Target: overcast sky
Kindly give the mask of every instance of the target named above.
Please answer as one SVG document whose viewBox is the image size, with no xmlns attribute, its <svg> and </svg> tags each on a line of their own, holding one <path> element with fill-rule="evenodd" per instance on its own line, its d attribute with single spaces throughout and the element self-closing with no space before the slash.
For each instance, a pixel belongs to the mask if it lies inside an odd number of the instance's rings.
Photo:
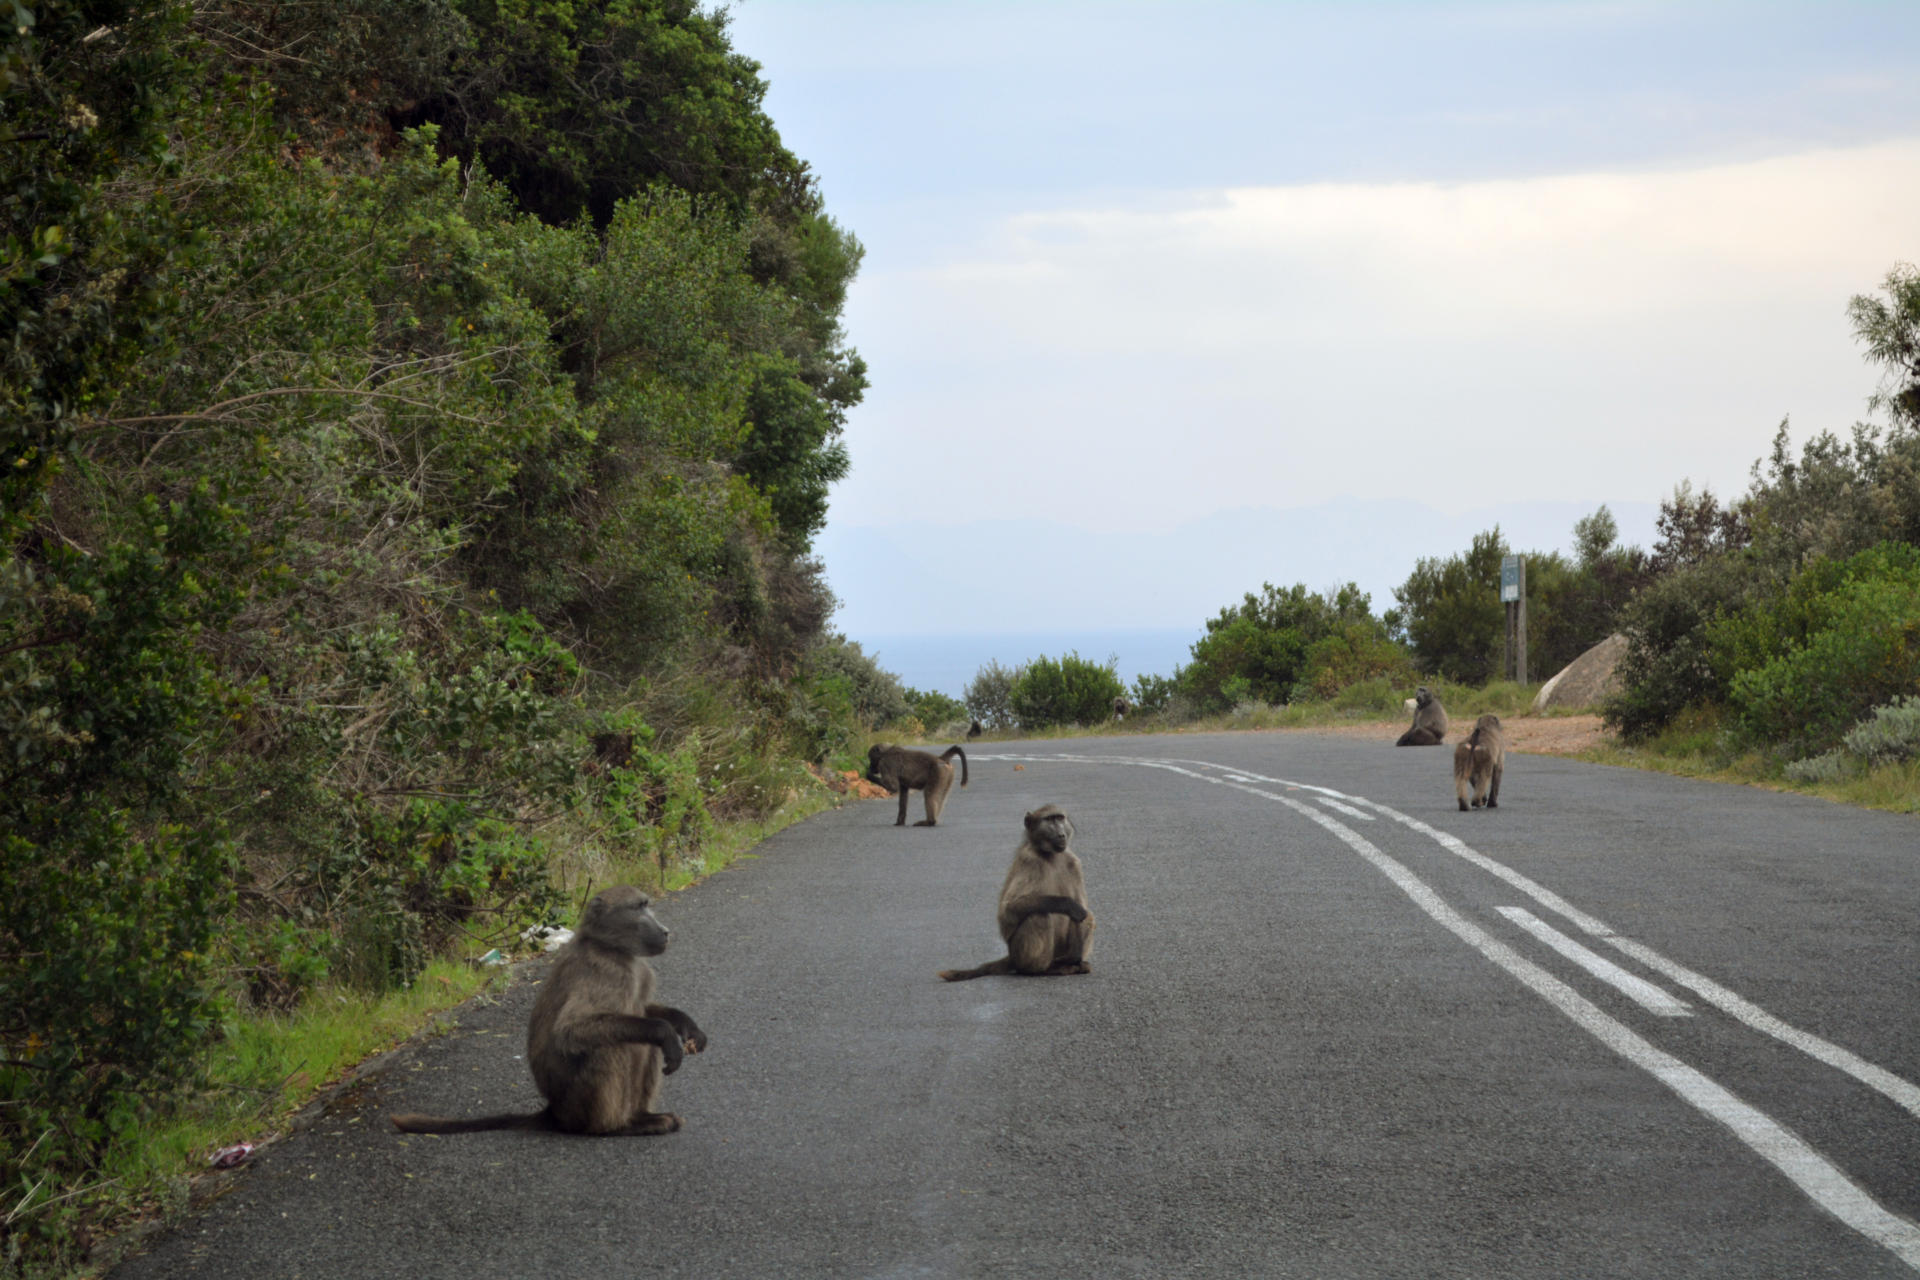
<svg viewBox="0 0 1920 1280">
<path fill-rule="evenodd" d="M 1360 4 L 742 0 L 732 7 L 735 46 L 763 63 L 770 112 L 790 148 L 814 165 L 830 210 L 869 250 L 845 318 L 874 382 L 847 431 L 853 473 L 835 489 L 823 554 L 846 617 L 874 626 L 889 587 L 836 569 L 835 548 L 913 527 L 1041 518 L 1095 534 L 1168 531 L 1226 511 L 1398 498 L 1455 514 L 1512 501 L 1654 504 L 1683 479 L 1736 494 L 1784 416 L 1796 434 L 1851 426 L 1876 382 L 1850 335 L 1844 307 L 1899 261 L 1920 260 L 1920 3 Z M 954 557 L 954 615 L 915 626 L 1012 630 L 1014 619 L 966 618 L 965 574 L 1007 570 Z M 1129 621 L 1197 624 L 1191 605 L 1166 592 L 1170 617 Z M 1465 549 L 1462 544 L 1374 548 L 1413 558 Z M 1279 561 L 1247 582 L 1296 580 Z"/>
</svg>

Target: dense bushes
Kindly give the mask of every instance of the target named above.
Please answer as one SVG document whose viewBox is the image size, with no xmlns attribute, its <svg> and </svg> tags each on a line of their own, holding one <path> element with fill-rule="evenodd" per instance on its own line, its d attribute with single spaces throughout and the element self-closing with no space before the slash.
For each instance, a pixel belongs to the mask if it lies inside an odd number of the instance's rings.
<svg viewBox="0 0 1920 1280">
<path fill-rule="evenodd" d="M 1911 691 L 1920 677 L 1916 646 L 1915 542 L 1920 536 L 1920 284 L 1920 274 L 1903 265 L 1887 275 L 1883 298 L 1856 296 L 1849 308 L 1856 335 L 1885 376 L 1871 403 L 1889 414 L 1888 426 L 1858 425 L 1847 442 L 1826 431 L 1810 437 L 1795 455 L 1783 422 L 1746 495 L 1725 507 L 1683 484 L 1663 507 L 1650 569 L 1657 576 L 1622 614 L 1631 647 L 1622 668 L 1627 688 L 1608 708 L 1608 720 L 1631 739 L 1646 739 L 1694 708 L 1725 708 L 1733 743 L 1806 752 L 1832 746 L 1869 708 Z"/>
<path fill-rule="evenodd" d="M 696 855 L 718 816 L 765 813 L 791 793 L 795 756 L 826 758 L 906 703 L 893 678 L 821 638 L 832 597 L 807 549 L 846 457 L 837 436 L 866 378 L 838 323 L 859 254 L 761 111 L 756 67 L 727 45 L 724 19 L 687 5 L 509 6 L 442 0 L 327 5 L 40 0 L 0 27 L 0 72 L 9 87 L 0 228 L 0 712 L 0 1161 L 6 1169 L 10 1255 L 57 1236 L 104 1145 L 193 1074 L 209 1033 L 232 1008 L 292 1006 L 323 980 L 376 990 L 408 980 L 448 940 L 495 937 L 558 911 L 567 861 L 665 875 Z M 562 102 L 542 75 L 592 65 L 600 85 Z"/>
<path fill-rule="evenodd" d="M 1794 577 L 1783 591 L 1705 628 L 1719 668 L 1732 672 L 1726 697 L 1740 729 L 1750 741 L 1807 750 L 1830 746 L 1871 709 L 1920 686 L 1920 547 L 1891 543 L 1841 561 L 1818 560 Z"/>
<path fill-rule="evenodd" d="M 1100 665 L 1070 652 L 1057 660 L 1042 656 L 1027 663 L 1008 694 L 1014 717 L 1023 728 L 1036 729 L 1058 725 L 1098 723 L 1112 718 L 1115 699 L 1124 695 L 1124 687 L 1116 676 L 1113 661 Z"/>
<path fill-rule="evenodd" d="M 1207 633 L 1192 647 L 1192 661 L 1177 674 L 1178 692 L 1202 713 L 1220 712 L 1248 699 L 1274 705 L 1336 689 L 1345 681 L 1405 669 L 1404 658 L 1388 638 L 1384 625 L 1371 614 L 1369 597 L 1352 583 L 1326 594 L 1311 593 L 1302 583 L 1283 590 L 1267 583 L 1258 596 L 1248 592 L 1239 606 L 1225 609 L 1206 623 Z"/>
<path fill-rule="evenodd" d="M 981 667 L 963 691 L 963 700 L 970 716 L 988 729 L 1006 729 L 1016 727 L 1019 723 L 1013 701 L 1013 692 L 1024 671 L 1023 667 L 1007 667 L 994 660 Z"/>
</svg>

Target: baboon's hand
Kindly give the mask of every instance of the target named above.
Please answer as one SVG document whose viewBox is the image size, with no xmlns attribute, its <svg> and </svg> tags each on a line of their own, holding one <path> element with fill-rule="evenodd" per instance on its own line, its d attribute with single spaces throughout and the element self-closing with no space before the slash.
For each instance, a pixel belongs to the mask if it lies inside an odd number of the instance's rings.
<svg viewBox="0 0 1920 1280">
<path fill-rule="evenodd" d="M 1084 907 L 1076 903 L 1067 913 L 1070 919 L 1075 923 L 1081 923 L 1087 921 L 1091 918 L 1091 913 Z"/>
<path fill-rule="evenodd" d="M 680 1028 L 685 1052 L 690 1055 L 702 1053 L 708 1045 L 708 1039 L 705 1033 L 688 1018 L 685 1026 Z"/>
<path fill-rule="evenodd" d="M 683 1057 L 683 1049 L 678 1033 L 670 1030 L 670 1034 L 657 1044 L 663 1058 L 663 1073 L 672 1074 L 680 1067 Z"/>
</svg>

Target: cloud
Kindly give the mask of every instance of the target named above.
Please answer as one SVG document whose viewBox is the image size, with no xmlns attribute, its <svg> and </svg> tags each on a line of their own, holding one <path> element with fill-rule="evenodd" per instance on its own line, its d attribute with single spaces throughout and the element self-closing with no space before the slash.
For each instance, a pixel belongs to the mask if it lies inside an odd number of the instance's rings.
<svg viewBox="0 0 1920 1280">
<path fill-rule="evenodd" d="M 1502 494 L 1575 502 L 1657 500 L 1682 478 L 1736 492 L 1786 414 L 1799 431 L 1850 426 L 1874 385 L 1844 318 L 1849 296 L 1874 290 L 1894 262 L 1920 257 L 1911 211 L 1920 207 L 1920 139 L 1686 169 L 1457 182 L 1318 183 L 1234 188 L 1001 218 L 971 249 L 926 270 L 880 269 L 857 287 L 849 326 L 877 370 L 874 390 L 848 430 L 856 473 L 835 494 L 835 516 L 863 523 L 1030 514 L 1039 477 L 1050 517 L 1089 528 L 1164 527 L 1230 506 L 1293 506 L 1343 494 L 1417 497 L 1448 511 L 1483 505 Z"/>
<path fill-rule="evenodd" d="M 1106 351 L 1253 348 L 1303 335 L 1324 339 L 1335 331 L 1367 345 L 1385 338 L 1489 338 L 1551 326 L 1587 327 L 1700 308 L 1841 306 L 1849 294 L 1871 287 L 1901 253 L 1917 253 L 1911 212 L 1920 205 L 1920 141 L 1903 141 L 1680 172 L 1576 175 L 1466 183 L 1322 183 L 1201 193 L 1183 210 L 1102 209 L 1026 214 L 1005 221 L 988 253 L 932 271 L 929 279 L 955 305 L 1035 339 Z"/>
</svg>

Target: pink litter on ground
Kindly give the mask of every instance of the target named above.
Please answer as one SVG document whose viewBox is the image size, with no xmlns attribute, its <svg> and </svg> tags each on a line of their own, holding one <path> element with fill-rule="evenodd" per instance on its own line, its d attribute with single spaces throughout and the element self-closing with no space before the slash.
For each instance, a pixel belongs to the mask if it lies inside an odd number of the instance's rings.
<svg viewBox="0 0 1920 1280">
<path fill-rule="evenodd" d="M 235 1167 L 247 1161 L 255 1150 L 254 1144 L 242 1142 L 222 1149 L 213 1154 L 209 1163 L 216 1169 L 226 1169 Z"/>
</svg>

